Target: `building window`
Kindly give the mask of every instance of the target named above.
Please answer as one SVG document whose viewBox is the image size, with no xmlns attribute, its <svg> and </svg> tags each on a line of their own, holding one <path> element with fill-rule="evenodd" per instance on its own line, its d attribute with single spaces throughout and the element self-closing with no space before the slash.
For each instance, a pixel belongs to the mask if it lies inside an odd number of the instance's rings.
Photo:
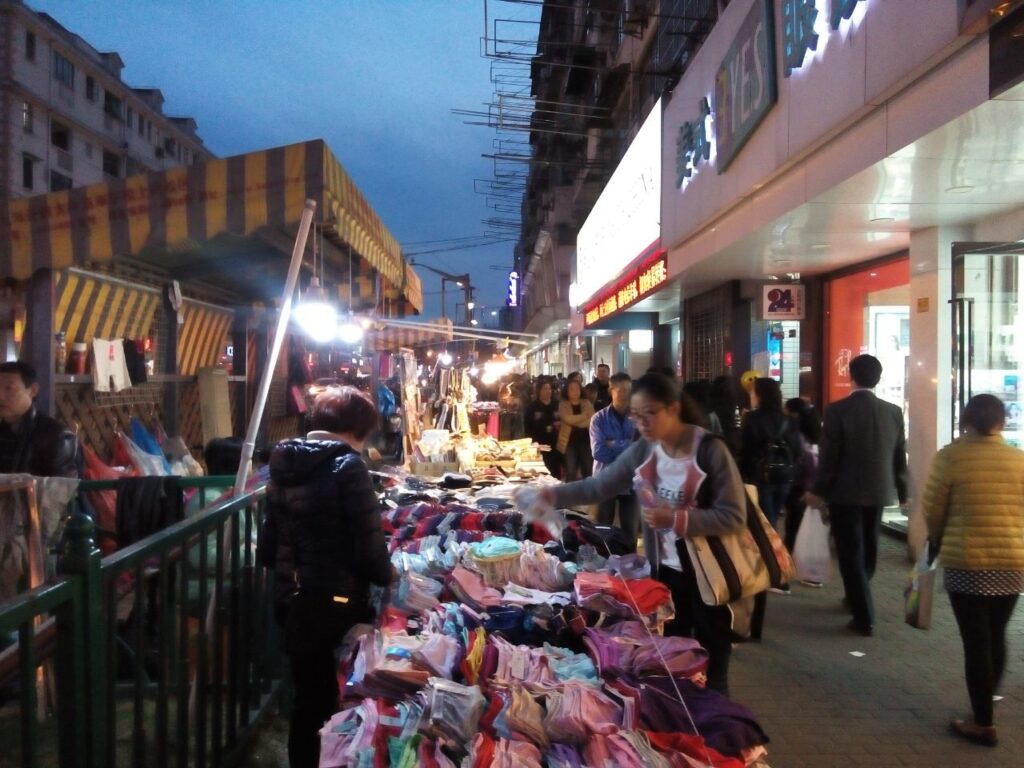
<svg viewBox="0 0 1024 768">
<path fill-rule="evenodd" d="M 140 113 L 138 123 L 138 133 L 140 137 L 143 137 L 145 133 L 145 126 L 146 120 Z"/>
<path fill-rule="evenodd" d="M 27 133 L 34 133 L 34 111 L 33 104 L 28 101 L 23 101 L 22 108 L 22 118 L 23 130 Z"/>
<path fill-rule="evenodd" d="M 59 149 L 68 152 L 71 148 L 71 138 L 70 131 L 68 127 L 55 121 L 51 122 L 51 144 Z"/>
<path fill-rule="evenodd" d="M 72 178 L 63 174 L 51 170 L 50 177 L 50 191 L 61 191 L 71 189 L 73 185 Z"/>
<path fill-rule="evenodd" d="M 112 93 L 107 90 L 104 94 L 104 112 L 108 115 L 118 120 L 122 120 L 123 108 L 122 100 Z"/>
<path fill-rule="evenodd" d="M 87 158 L 93 158 L 93 145 L 89 142 L 83 142 L 84 149 L 84 153 Z"/>
<path fill-rule="evenodd" d="M 35 61 L 36 57 L 36 37 L 34 33 L 26 29 L 25 42 L 25 51 L 26 59 L 30 61 Z"/>
<path fill-rule="evenodd" d="M 91 76 L 86 76 L 85 83 L 85 94 L 87 99 L 91 101 L 96 101 L 96 84 L 94 78 Z"/>
<path fill-rule="evenodd" d="M 146 127 L 146 137 L 148 141 L 152 141 L 152 129 L 153 125 L 151 120 L 148 120 Z M 159 140 L 159 134 L 158 137 Z"/>
<path fill-rule="evenodd" d="M 103 153 L 103 170 L 106 175 L 116 178 L 119 178 L 121 174 L 121 158 L 116 154 L 105 150 Z"/>
<path fill-rule="evenodd" d="M 132 108 L 129 105 L 126 110 L 126 122 L 129 129 L 133 128 L 133 121 L 134 113 Z"/>
<path fill-rule="evenodd" d="M 23 178 L 22 183 L 24 189 L 31 190 L 34 188 L 34 171 L 36 159 L 32 156 L 28 154 L 22 154 L 22 174 Z"/>
<path fill-rule="evenodd" d="M 75 71 L 74 65 L 65 56 L 54 50 L 53 55 L 54 68 L 53 69 L 55 79 L 72 90 L 74 89 Z"/>
</svg>

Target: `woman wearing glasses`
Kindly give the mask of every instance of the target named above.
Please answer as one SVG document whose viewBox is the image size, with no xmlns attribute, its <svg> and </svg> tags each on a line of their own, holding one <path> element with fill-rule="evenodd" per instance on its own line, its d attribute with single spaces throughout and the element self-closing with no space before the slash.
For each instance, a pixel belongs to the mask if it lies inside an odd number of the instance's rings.
<svg viewBox="0 0 1024 768">
<path fill-rule="evenodd" d="M 666 625 L 665 634 L 695 637 L 709 652 L 708 686 L 723 693 L 728 693 L 728 667 L 730 655 L 732 614 L 727 606 L 707 606 L 702 601 L 685 544 L 686 536 L 719 535 L 739 530 L 745 525 L 746 509 L 745 491 L 737 468 L 725 443 L 702 427 L 703 417 L 691 399 L 681 393 L 675 382 L 662 374 L 648 373 L 634 383 L 629 411 L 641 438 L 598 474 L 586 479 L 540 490 L 548 502 L 558 507 L 599 503 L 635 489 L 642 509 L 644 549 L 654 574 L 671 590 L 676 613 L 675 619 Z M 705 504 L 697 506 L 698 492 Z"/>
</svg>

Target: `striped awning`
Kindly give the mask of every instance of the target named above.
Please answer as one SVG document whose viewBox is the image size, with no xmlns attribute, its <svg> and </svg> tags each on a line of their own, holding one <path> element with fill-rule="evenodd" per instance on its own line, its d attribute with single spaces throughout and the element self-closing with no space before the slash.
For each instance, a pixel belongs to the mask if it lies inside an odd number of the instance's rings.
<svg viewBox="0 0 1024 768">
<path fill-rule="evenodd" d="M 56 286 L 55 330 L 65 333 L 68 345 L 77 342 L 88 342 L 94 339 L 140 338 L 150 334 L 154 316 L 161 300 L 158 291 L 132 286 L 66 270 L 59 274 Z"/>
<path fill-rule="evenodd" d="M 429 323 L 425 323 L 422 327 L 400 326 L 384 323 L 377 323 L 366 332 L 366 339 L 369 347 L 375 351 L 395 351 L 401 348 L 416 348 L 453 340 L 452 321 L 447 319 L 435 319 Z"/>
<path fill-rule="evenodd" d="M 231 311 L 186 299 L 182 304 L 183 322 L 179 328 L 177 357 L 178 361 L 178 373 L 183 376 L 196 375 L 201 367 L 216 366 L 225 350 L 233 318 Z"/>
<path fill-rule="evenodd" d="M 143 253 L 171 255 L 202 248 L 202 243 L 222 235 L 246 236 L 274 228 L 291 235 L 301 216 L 306 198 L 318 203 L 317 219 L 328 238 L 346 252 L 352 251 L 384 280 L 383 288 L 422 310 L 422 289 L 409 279 L 410 271 L 398 244 L 322 139 L 212 161 L 189 167 L 180 167 L 34 197 L 0 201 L 0 242 L 11 246 L 0 249 L 0 277 L 27 278 L 38 268 L 61 270 L 71 266 L 106 262 Z"/>
</svg>

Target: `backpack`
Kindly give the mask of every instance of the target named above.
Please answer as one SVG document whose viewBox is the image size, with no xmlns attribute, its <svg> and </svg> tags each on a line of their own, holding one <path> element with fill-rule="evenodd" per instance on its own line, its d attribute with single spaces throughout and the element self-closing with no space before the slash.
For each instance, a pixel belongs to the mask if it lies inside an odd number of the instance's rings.
<svg viewBox="0 0 1024 768">
<path fill-rule="evenodd" d="M 779 431 L 770 438 L 756 466 L 756 481 L 758 485 L 783 485 L 792 483 L 796 475 L 796 471 L 791 448 L 784 438 L 788 430 L 789 422 L 784 418 Z"/>
</svg>

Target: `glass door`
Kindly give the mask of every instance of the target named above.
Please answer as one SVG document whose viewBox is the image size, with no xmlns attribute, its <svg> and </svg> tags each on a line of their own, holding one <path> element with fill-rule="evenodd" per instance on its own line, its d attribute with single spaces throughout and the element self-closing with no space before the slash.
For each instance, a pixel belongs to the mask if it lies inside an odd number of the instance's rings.
<svg viewBox="0 0 1024 768">
<path fill-rule="evenodd" d="M 1024 375 L 1024 314 L 1021 307 L 1024 294 L 1024 255 L 1021 244 L 972 244 L 957 244 L 954 250 L 953 268 L 952 329 L 953 357 L 952 408 L 953 438 L 960 434 L 960 415 L 965 404 L 974 394 L 991 393 L 1003 400 L 1007 413 L 1004 436 L 1008 442 L 1018 447 L 1024 446 L 1024 425 L 1021 414 L 1022 404 L 1021 380 Z"/>
</svg>

